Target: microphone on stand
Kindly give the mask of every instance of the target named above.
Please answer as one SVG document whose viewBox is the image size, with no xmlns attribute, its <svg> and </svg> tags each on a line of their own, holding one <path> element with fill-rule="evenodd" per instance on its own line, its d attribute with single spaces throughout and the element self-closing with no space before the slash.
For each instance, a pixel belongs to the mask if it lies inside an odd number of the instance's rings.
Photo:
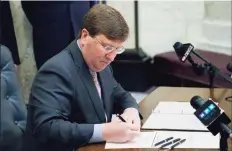
<svg viewBox="0 0 232 151">
<path fill-rule="evenodd" d="M 194 62 L 190 55 L 190 53 L 194 53 L 193 48 L 194 50 L 194 46 L 193 45 L 189 43 L 187 44 L 183 44 L 179 42 L 176 42 L 173 46 L 176 53 L 178 57 L 181 62 L 185 63 L 186 60 L 188 60 L 191 64 L 195 73 L 200 76 L 204 74 L 205 73 L 205 69 L 204 65 L 199 64 Z"/>
<path fill-rule="evenodd" d="M 199 96 L 195 96 L 191 99 L 190 103 L 193 108 L 197 110 L 194 113 L 195 116 L 200 120 L 202 124 L 206 126 L 207 128 L 215 137 L 219 132 L 221 136 L 220 141 L 220 150 L 223 151 L 227 151 L 228 149 L 227 139 L 229 138 L 232 139 L 232 130 L 227 126 L 231 121 L 224 111 L 219 108 L 214 102 L 213 100 L 209 99 L 206 101 L 205 101 Z"/>
<path fill-rule="evenodd" d="M 184 62 L 188 59 L 191 52 L 193 51 L 194 54 L 193 48 L 194 50 L 194 46 L 193 45 L 189 43 L 187 44 L 183 44 L 179 42 L 176 42 L 173 46 L 175 51 L 176 51 L 178 58 L 179 56 L 180 61 Z"/>
<path fill-rule="evenodd" d="M 210 87 L 213 88 L 213 83 L 214 77 L 219 75 L 220 76 L 224 79 L 228 81 L 228 82 L 232 84 L 232 80 L 229 76 L 224 73 L 221 72 L 219 68 L 218 68 L 214 65 L 208 61 L 206 60 L 202 57 L 196 52 L 194 50 L 194 46 L 190 43 L 183 44 L 179 42 L 176 42 L 173 46 L 176 53 L 180 61 L 184 63 L 187 60 L 192 64 L 193 68 L 196 73 L 196 74 L 201 75 L 205 73 L 205 71 L 207 71 L 209 75 L 210 81 Z M 192 57 L 191 59 L 191 54 L 193 54 L 199 58 L 203 61 L 204 61 L 204 65 L 199 65 L 193 61 Z"/>
</svg>

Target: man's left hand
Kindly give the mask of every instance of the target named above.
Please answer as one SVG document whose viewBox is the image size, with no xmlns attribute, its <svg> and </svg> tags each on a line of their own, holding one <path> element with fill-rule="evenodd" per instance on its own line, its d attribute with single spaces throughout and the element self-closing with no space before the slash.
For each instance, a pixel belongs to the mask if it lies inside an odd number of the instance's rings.
<svg viewBox="0 0 232 151">
<path fill-rule="evenodd" d="M 141 123 L 138 110 L 134 108 L 128 108 L 124 110 L 123 114 L 120 115 L 126 120 L 126 122 L 134 125 L 136 130 L 139 131 L 140 131 L 141 125 Z"/>
</svg>

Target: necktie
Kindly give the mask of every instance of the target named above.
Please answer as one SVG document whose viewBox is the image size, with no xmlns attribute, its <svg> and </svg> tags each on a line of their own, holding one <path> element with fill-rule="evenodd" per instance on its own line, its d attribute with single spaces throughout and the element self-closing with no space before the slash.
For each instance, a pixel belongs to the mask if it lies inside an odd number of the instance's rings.
<svg viewBox="0 0 232 151">
<path fill-rule="evenodd" d="M 96 72 L 90 71 L 91 74 L 95 85 L 97 89 L 100 99 L 102 101 L 101 98 L 101 89 L 100 85 L 98 81 L 97 74 Z M 106 123 L 107 121 L 107 117 L 105 112 Z M 101 104 L 102 103 L 104 102 L 101 102 Z"/>
<path fill-rule="evenodd" d="M 101 88 L 99 82 L 98 83 L 97 73 L 95 72 L 90 71 L 91 74 L 95 85 L 97 89 L 100 99 L 101 99 Z"/>
</svg>

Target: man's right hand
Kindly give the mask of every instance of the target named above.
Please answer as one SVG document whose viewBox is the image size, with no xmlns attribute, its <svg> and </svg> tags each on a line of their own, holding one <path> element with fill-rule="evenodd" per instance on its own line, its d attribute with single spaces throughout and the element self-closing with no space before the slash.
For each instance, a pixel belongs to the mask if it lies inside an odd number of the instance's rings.
<svg viewBox="0 0 232 151">
<path fill-rule="evenodd" d="M 137 128 L 132 124 L 122 122 L 119 120 L 115 120 L 110 123 L 103 124 L 103 140 L 107 141 L 108 142 L 126 142 L 131 140 L 135 138 L 140 132 L 141 131 L 137 131 Z"/>
</svg>

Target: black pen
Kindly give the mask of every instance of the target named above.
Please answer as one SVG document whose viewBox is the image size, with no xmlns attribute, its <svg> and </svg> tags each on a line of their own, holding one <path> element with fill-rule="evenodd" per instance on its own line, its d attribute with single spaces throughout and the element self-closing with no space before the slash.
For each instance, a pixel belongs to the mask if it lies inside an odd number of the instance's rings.
<svg viewBox="0 0 232 151">
<path fill-rule="evenodd" d="M 174 138 L 172 137 L 170 137 L 166 139 L 159 142 L 155 144 L 155 146 L 159 145 L 165 142 L 167 142 L 172 139 Z"/>
<path fill-rule="evenodd" d="M 171 150 L 172 149 L 177 146 L 181 144 L 186 141 L 186 139 L 182 139 L 182 140 L 171 146 Z"/>
<path fill-rule="evenodd" d="M 167 143 L 162 145 L 160 148 L 163 148 L 171 144 L 173 144 L 179 141 L 181 139 L 179 138 L 175 139 L 173 141 L 167 142 Z"/>
<path fill-rule="evenodd" d="M 119 119 L 123 122 L 126 122 L 124 118 L 119 115 L 116 116 L 120 118 Z"/>
</svg>

